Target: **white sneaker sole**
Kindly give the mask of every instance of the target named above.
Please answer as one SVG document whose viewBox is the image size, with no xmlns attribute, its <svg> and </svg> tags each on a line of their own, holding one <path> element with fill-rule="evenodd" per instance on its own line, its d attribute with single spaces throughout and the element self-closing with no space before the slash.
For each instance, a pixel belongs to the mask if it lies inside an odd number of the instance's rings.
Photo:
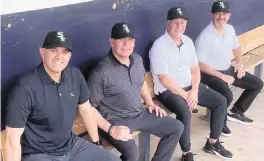
<svg viewBox="0 0 264 161">
<path fill-rule="evenodd" d="M 233 122 L 240 123 L 240 124 L 250 126 L 248 125 L 253 125 L 253 122 L 251 123 L 244 122 L 229 116 L 227 116 L 227 118 L 228 120 Z"/>
<path fill-rule="evenodd" d="M 215 154 L 216 155 L 223 159 L 227 160 L 231 160 L 233 158 L 228 158 L 221 155 L 217 152 L 215 151 L 213 151 Z"/>
<path fill-rule="evenodd" d="M 229 137 L 233 135 L 231 134 L 226 134 L 222 132 L 221 131 L 221 135 L 227 137 Z"/>
<path fill-rule="evenodd" d="M 216 155 L 221 158 L 225 160 L 229 160 L 233 158 L 228 158 L 221 155 L 217 152 L 213 150 L 211 151 L 207 151 L 209 150 L 204 149 L 205 152 Z"/>
</svg>

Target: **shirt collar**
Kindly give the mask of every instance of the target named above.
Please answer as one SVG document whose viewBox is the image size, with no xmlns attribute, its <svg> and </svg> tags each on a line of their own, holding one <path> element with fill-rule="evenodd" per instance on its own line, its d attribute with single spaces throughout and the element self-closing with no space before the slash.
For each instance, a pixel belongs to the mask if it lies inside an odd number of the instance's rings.
<svg viewBox="0 0 264 161">
<path fill-rule="evenodd" d="M 43 61 L 38 67 L 38 71 L 42 81 L 46 84 L 50 84 L 51 83 L 56 84 L 56 83 L 48 74 L 45 69 L 43 65 Z M 64 69 L 61 74 L 61 79 L 60 83 L 65 82 L 68 78 L 67 73 L 66 75 L 65 69 Z"/>
<path fill-rule="evenodd" d="M 109 55 L 109 56 L 111 60 L 115 66 L 121 65 L 122 66 L 126 66 L 127 68 L 127 66 L 121 63 L 114 55 L 112 51 L 112 48 L 111 48 L 108 55 Z M 131 67 L 134 63 L 134 59 L 133 52 L 129 57 L 130 61 L 130 65 L 128 66 Z"/>
<path fill-rule="evenodd" d="M 178 46 L 175 42 L 168 33 L 166 29 L 164 36 L 167 37 L 165 38 L 174 44 Z M 181 39 L 181 44 L 179 46 L 181 46 L 186 43 L 186 40 L 183 35 L 185 34 L 182 34 Z"/>
<path fill-rule="evenodd" d="M 215 33 L 216 34 L 220 35 L 215 28 L 215 27 L 212 21 L 211 21 L 209 25 L 210 27 L 211 32 Z M 224 31 L 226 34 L 226 23 L 224 26 Z"/>
</svg>

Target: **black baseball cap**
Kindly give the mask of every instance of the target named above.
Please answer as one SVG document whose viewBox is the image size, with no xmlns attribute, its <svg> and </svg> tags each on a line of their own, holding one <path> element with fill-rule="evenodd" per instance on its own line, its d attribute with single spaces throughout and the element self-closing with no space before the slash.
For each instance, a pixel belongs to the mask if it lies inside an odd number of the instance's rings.
<svg viewBox="0 0 264 161">
<path fill-rule="evenodd" d="M 229 2 L 225 1 L 216 1 L 215 3 L 214 1 L 211 12 L 213 13 L 220 12 L 224 12 L 229 13 L 230 11 L 231 13 L 230 8 Z"/>
<path fill-rule="evenodd" d="M 43 48 L 51 48 L 60 47 L 64 47 L 71 51 L 72 51 L 72 40 L 70 36 L 65 33 L 61 31 L 51 31 L 49 32 L 48 32 L 43 43 Z"/>
<path fill-rule="evenodd" d="M 128 37 L 135 38 L 134 30 L 132 25 L 128 23 L 124 22 L 119 22 L 117 23 L 112 27 L 111 38 L 116 39 L 120 39 Z"/>
<path fill-rule="evenodd" d="M 167 16 L 167 20 L 171 20 L 179 18 L 182 18 L 188 20 L 188 18 L 187 13 L 185 8 L 181 7 L 174 7 L 170 9 L 169 10 Z"/>
</svg>

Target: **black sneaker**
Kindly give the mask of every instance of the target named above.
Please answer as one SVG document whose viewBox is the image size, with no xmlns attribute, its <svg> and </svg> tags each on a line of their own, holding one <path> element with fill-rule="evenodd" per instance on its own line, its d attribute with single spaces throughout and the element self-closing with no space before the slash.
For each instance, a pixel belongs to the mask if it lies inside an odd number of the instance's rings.
<svg viewBox="0 0 264 161">
<path fill-rule="evenodd" d="M 193 154 L 192 152 L 189 152 L 184 155 L 182 155 L 181 161 L 194 161 L 193 156 L 197 154 Z"/>
<path fill-rule="evenodd" d="M 230 130 L 226 124 L 225 124 L 222 130 L 221 135 L 226 136 L 227 137 L 232 136 L 231 130 Z"/>
<path fill-rule="evenodd" d="M 243 114 L 237 113 L 238 112 L 234 112 L 231 110 L 230 109 L 227 115 L 228 120 L 230 121 L 239 123 L 245 125 L 251 125 L 253 124 L 253 120 L 247 117 Z"/>
<path fill-rule="evenodd" d="M 208 139 L 203 149 L 206 152 L 211 154 L 215 154 L 215 155 L 219 156 L 224 159 L 231 159 L 233 155 L 233 154 L 224 148 L 219 141 L 219 140 L 215 143 L 213 144 L 209 142 L 209 139 Z"/>
</svg>

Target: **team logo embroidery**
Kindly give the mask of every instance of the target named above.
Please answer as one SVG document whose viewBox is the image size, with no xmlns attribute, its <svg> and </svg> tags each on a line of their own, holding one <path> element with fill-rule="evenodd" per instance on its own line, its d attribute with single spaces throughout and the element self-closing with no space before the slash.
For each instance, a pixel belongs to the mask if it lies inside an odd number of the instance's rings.
<svg viewBox="0 0 264 161">
<path fill-rule="evenodd" d="M 219 2 L 219 6 L 223 8 L 225 8 L 224 3 L 225 2 Z"/>
<path fill-rule="evenodd" d="M 58 32 L 57 35 L 58 38 L 60 38 L 60 40 L 64 42 L 65 40 L 65 36 L 64 38 L 63 32 Z"/>
<path fill-rule="evenodd" d="M 73 97 L 75 95 L 72 93 L 70 93 L 71 97 Z"/>
<path fill-rule="evenodd" d="M 178 13 L 181 15 L 183 14 L 181 8 L 177 8 Z"/>
<path fill-rule="evenodd" d="M 123 28 L 128 34 L 130 31 L 128 27 L 127 24 L 123 24 Z"/>
</svg>

